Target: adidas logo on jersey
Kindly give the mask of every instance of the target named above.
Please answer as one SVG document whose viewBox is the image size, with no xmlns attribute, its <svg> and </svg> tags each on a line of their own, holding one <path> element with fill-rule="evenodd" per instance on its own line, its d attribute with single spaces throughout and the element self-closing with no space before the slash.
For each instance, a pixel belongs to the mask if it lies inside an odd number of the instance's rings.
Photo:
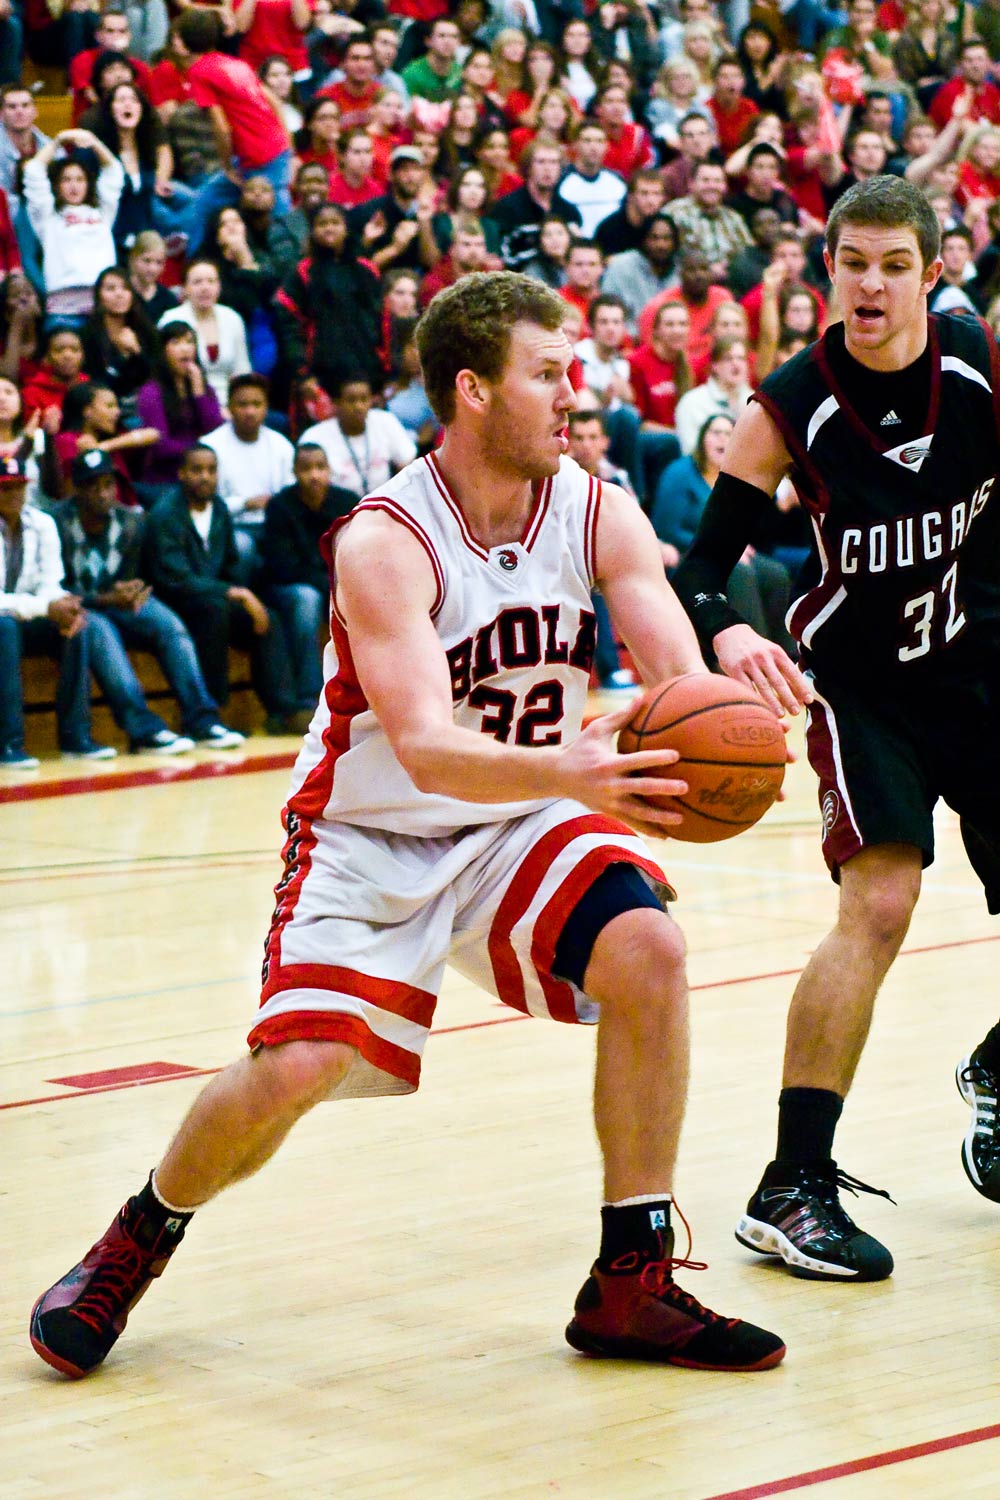
<svg viewBox="0 0 1000 1500">
<path fill-rule="evenodd" d="M 892 408 L 882 419 L 880 423 L 880 427 L 887 427 L 895 425 L 900 425 L 901 420 Z"/>
</svg>

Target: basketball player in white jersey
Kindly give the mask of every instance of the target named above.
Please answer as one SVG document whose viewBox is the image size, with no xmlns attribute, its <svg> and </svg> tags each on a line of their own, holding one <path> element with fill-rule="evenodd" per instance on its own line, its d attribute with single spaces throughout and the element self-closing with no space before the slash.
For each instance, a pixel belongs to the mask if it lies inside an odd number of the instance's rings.
<svg viewBox="0 0 1000 1500">
<path fill-rule="evenodd" d="M 561 299 L 534 280 L 504 272 L 466 277 L 433 301 L 418 334 L 428 397 L 447 430 L 437 454 L 411 464 L 327 536 L 334 602 L 323 695 L 296 767 L 286 814 L 285 869 L 266 946 L 262 999 L 247 1055 L 212 1081 L 194 1104 L 163 1160 L 85 1258 L 38 1300 L 31 1317 L 31 1343 L 46 1362 L 72 1377 L 87 1374 L 107 1356 L 136 1300 L 165 1266 L 197 1207 L 264 1164 L 305 1111 L 327 1098 L 413 1091 L 446 959 L 504 1002 L 538 1016 L 598 1023 L 595 1116 L 606 1178 L 600 1251 L 566 1334 L 573 1347 L 595 1353 L 719 1370 L 762 1370 L 780 1362 L 785 1347 L 775 1334 L 711 1312 L 675 1284 L 670 1190 L 687 1086 L 688 1028 L 683 936 L 660 903 L 673 892 L 635 828 L 663 835 L 675 817 L 646 799 L 652 792 L 683 792 L 683 782 L 653 779 L 649 767 L 671 758 L 654 751 L 619 757 L 613 740 L 629 709 L 581 728 L 595 637 L 590 591 L 599 586 L 646 682 L 703 667 L 694 633 L 665 580 L 653 531 L 631 498 L 591 478 L 566 456 L 566 416 L 574 403 Z"/>
</svg>

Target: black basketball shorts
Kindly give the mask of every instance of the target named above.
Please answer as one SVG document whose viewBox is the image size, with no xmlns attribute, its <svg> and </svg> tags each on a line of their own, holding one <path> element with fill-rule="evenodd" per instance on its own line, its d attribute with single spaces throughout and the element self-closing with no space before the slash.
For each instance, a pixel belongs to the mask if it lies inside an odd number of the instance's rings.
<svg viewBox="0 0 1000 1500">
<path fill-rule="evenodd" d="M 904 696 L 818 674 L 813 681 L 816 697 L 807 714 L 808 759 L 818 777 L 824 856 L 835 881 L 842 865 L 863 849 L 893 842 L 920 848 L 925 868 L 934 858 L 933 810 L 939 797 L 959 815 L 964 844 L 976 874 L 983 884 L 990 913 L 1000 910 L 1000 662 L 995 674 L 924 688 Z"/>
</svg>

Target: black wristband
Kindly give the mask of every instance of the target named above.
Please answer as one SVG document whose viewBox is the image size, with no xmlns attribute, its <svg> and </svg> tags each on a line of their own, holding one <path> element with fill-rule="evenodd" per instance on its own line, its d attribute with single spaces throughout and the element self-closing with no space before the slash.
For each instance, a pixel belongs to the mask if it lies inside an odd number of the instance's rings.
<svg viewBox="0 0 1000 1500">
<path fill-rule="evenodd" d="M 732 626 L 749 623 L 729 604 L 725 593 L 715 593 L 697 592 L 688 604 L 687 609 L 702 647 L 711 647 L 715 636 L 721 631 Z"/>
</svg>

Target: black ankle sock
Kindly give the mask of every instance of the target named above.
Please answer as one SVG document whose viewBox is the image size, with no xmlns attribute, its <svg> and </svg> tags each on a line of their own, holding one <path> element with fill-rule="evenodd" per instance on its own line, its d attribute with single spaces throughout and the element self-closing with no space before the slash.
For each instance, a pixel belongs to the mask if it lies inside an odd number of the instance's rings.
<svg viewBox="0 0 1000 1500">
<path fill-rule="evenodd" d="M 147 1234 L 154 1239 L 166 1230 L 169 1237 L 181 1237 L 194 1212 L 177 1212 L 162 1203 L 153 1190 L 152 1173 L 141 1191 L 129 1199 L 129 1206 L 134 1213 L 140 1217 L 146 1229 Z"/>
<path fill-rule="evenodd" d="M 670 1232 L 670 1199 L 651 1199 L 645 1202 L 621 1206 L 605 1205 L 601 1208 L 602 1233 L 598 1267 L 604 1272 L 609 1272 L 615 1262 L 625 1257 L 635 1255 L 639 1264 L 662 1258 L 666 1242 Z"/>
<path fill-rule="evenodd" d="M 843 1109 L 843 1098 L 832 1091 L 809 1088 L 784 1088 L 779 1095 L 778 1136 L 775 1159 L 779 1164 L 804 1165 L 829 1161 L 832 1156 L 835 1131 Z"/>
<path fill-rule="evenodd" d="M 1000 1074 L 1000 1023 L 997 1023 L 975 1049 L 974 1055 L 977 1062 L 995 1074 Z"/>
</svg>

